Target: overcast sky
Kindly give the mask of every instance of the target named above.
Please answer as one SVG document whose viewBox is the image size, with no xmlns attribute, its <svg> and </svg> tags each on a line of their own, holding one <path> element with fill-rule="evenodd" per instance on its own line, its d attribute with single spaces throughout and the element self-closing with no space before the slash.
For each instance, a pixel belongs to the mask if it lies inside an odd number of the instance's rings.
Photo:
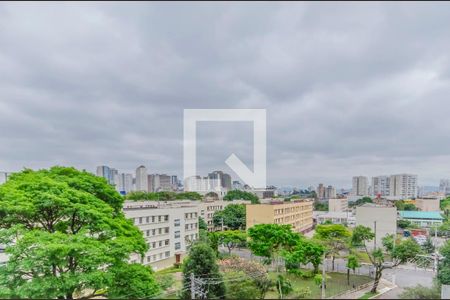
<svg viewBox="0 0 450 300">
<path fill-rule="evenodd" d="M 254 3 L 250 4 L 160 3 L 53 3 L 34 5 L 30 3 L 0 3 L 0 171 L 17 171 L 24 167 L 41 168 L 57 165 L 69 165 L 93 171 L 97 165 L 105 164 L 126 172 L 133 171 L 140 164 L 146 165 L 151 173 L 182 174 L 183 136 L 183 108 L 262 108 L 267 110 L 268 184 L 306 187 L 320 182 L 350 188 L 352 175 L 368 176 L 399 173 L 418 173 L 420 185 L 437 185 L 440 178 L 450 177 L 450 3 Z M 233 152 L 252 167 L 252 128 L 250 123 L 208 123 L 198 126 L 198 169 L 201 176 L 214 169 L 230 170 L 223 161 Z"/>
</svg>

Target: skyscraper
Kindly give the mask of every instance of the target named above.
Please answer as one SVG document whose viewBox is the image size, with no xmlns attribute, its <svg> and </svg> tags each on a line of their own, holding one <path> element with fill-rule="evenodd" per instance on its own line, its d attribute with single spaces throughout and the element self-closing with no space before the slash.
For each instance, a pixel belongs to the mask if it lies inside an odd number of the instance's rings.
<svg viewBox="0 0 450 300">
<path fill-rule="evenodd" d="M 328 199 L 332 198 L 336 198 L 336 189 L 332 186 L 331 185 L 329 186 L 325 189 L 325 196 L 324 198 Z"/>
<path fill-rule="evenodd" d="M 113 178 L 111 170 L 111 168 L 107 166 L 98 166 L 96 172 L 96 174 L 97 176 L 105 178 L 109 184 L 113 184 Z"/>
<path fill-rule="evenodd" d="M 375 196 L 381 196 L 385 197 L 390 195 L 390 177 L 388 176 L 374 176 L 376 177 L 372 177 L 372 186 L 371 184 L 372 189 L 371 194 Z"/>
<path fill-rule="evenodd" d="M 141 191 L 148 192 L 148 181 L 147 170 L 145 166 L 141 165 L 136 170 L 136 191 Z"/>
<path fill-rule="evenodd" d="M 413 198 L 417 197 L 417 175 L 407 174 L 400 174 L 396 175 L 390 175 L 390 196 L 402 198 Z"/>
<path fill-rule="evenodd" d="M 368 181 L 367 177 L 363 176 L 354 176 L 352 180 L 352 194 L 355 196 L 367 196 L 368 194 Z"/>
<path fill-rule="evenodd" d="M 117 175 L 118 179 L 116 186 L 116 190 L 120 193 L 123 194 L 127 194 L 133 191 L 133 178 L 132 174 L 122 173 L 121 173 Z"/>
<path fill-rule="evenodd" d="M 226 189 L 230 190 L 232 189 L 232 185 L 231 176 L 228 174 L 221 171 L 215 171 L 213 172 L 208 174 L 208 178 L 218 180 L 220 180 L 221 186 Z"/>
<path fill-rule="evenodd" d="M 324 184 L 320 183 L 317 189 L 317 195 L 318 199 L 324 199 L 325 197 L 325 189 Z"/>
</svg>

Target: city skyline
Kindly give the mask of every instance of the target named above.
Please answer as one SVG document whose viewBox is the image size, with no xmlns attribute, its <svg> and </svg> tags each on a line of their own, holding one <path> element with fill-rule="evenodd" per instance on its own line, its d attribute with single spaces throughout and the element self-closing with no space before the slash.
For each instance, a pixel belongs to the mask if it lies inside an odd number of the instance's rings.
<svg viewBox="0 0 450 300">
<path fill-rule="evenodd" d="M 398 4 L 312 3 L 271 3 L 255 9 L 249 4 L 225 4 L 179 5 L 138 3 L 133 6 L 124 6 L 120 3 L 85 4 L 81 3 L 28 4 L 2 3 L 0 7 L 0 61 L 3 71 L 0 75 L 0 129 L 1 133 L 0 170 L 9 172 L 20 171 L 23 167 L 46 168 L 55 165 L 72 166 L 94 172 L 97 165 L 108 165 L 131 174 L 134 166 L 145 165 L 151 170 L 183 176 L 183 108 L 258 108 L 267 110 L 267 183 L 276 186 L 315 186 L 322 181 L 337 187 L 351 187 L 353 176 L 362 175 L 370 178 L 377 175 L 406 173 L 419 175 L 419 185 L 438 185 L 441 178 L 450 178 L 450 163 L 448 131 L 450 127 L 448 95 L 450 91 L 450 42 L 447 37 L 450 19 L 449 3 L 434 6 L 423 3 Z M 204 174 L 211 170 L 221 170 L 239 179 L 223 162 L 233 152 L 252 168 L 251 125 L 244 124 L 202 124 L 198 130 L 198 174 Z"/>
</svg>

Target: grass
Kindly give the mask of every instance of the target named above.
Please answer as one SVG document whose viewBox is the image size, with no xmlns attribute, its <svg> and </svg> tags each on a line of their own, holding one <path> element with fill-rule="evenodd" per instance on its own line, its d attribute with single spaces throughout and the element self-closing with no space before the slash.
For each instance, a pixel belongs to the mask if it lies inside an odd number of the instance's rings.
<svg viewBox="0 0 450 300">
<path fill-rule="evenodd" d="M 168 274 L 182 272 L 182 270 L 181 266 L 178 268 L 177 268 L 173 266 L 171 266 L 171 267 L 160 270 L 155 272 L 156 275 L 159 275 Z"/>
<path fill-rule="evenodd" d="M 362 296 L 357 299 L 368 299 L 372 297 L 377 295 L 378 293 L 367 292 Z"/>
<path fill-rule="evenodd" d="M 340 273 L 326 273 L 330 278 L 327 279 L 326 288 L 326 297 L 330 297 L 343 292 L 353 289 L 353 284 L 355 287 L 372 281 L 372 278 L 366 276 L 350 275 L 350 285 L 347 284 L 347 275 Z M 291 274 L 287 274 L 283 273 L 290 281 L 295 291 L 296 290 L 303 290 L 307 288 L 311 291 L 311 294 L 305 298 L 312 299 L 319 299 L 321 296 L 321 287 L 315 283 L 313 278 L 309 278 L 305 279 L 295 275 Z M 275 288 L 272 288 L 266 295 L 266 299 L 278 299 L 278 294 Z M 295 292 L 294 292 L 286 296 L 287 299 L 291 298 L 292 299 L 296 298 Z M 269 275 L 272 279 L 276 279 L 277 273 L 271 272 Z"/>
</svg>

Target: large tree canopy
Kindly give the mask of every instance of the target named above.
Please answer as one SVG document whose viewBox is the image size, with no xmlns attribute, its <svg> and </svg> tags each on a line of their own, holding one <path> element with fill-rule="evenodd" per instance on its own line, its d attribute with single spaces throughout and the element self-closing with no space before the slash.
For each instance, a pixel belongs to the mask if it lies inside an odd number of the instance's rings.
<svg viewBox="0 0 450 300">
<path fill-rule="evenodd" d="M 223 199 L 226 201 L 239 200 L 247 200 L 251 201 L 252 204 L 258 204 L 260 203 L 259 199 L 254 193 L 238 190 L 231 190 L 225 195 Z"/>
<path fill-rule="evenodd" d="M 232 230 L 245 230 L 246 224 L 246 210 L 245 205 L 241 204 L 229 204 L 222 210 L 217 211 L 214 213 L 213 220 L 215 226 L 221 226 L 223 221 L 223 225 Z"/>
<path fill-rule="evenodd" d="M 159 290 L 154 281 L 148 280 L 152 275 L 143 269 L 133 282 L 137 282 L 141 278 L 148 278 L 142 284 L 137 294 L 130 293 L 130 288 L 119 283 L 118 279 L 128 267 L 128 261 L 131 254 L 135 253 L 142 254 L 148 249 L 140 230 L 123 216 L 122 207 L 123 198 L 103 179 L 84 171 L 79 171 L 73 168 L 54 167 L 49 170 L 32 171 L 28 170 L 12 175 L 8 182 L 0 186 L 0 243 L 5 244 L 9 260 L 6 265 L 0 266 L 0 297 L 53 298 L 64 298 L 68 299 L 103 295 L 108 296 L 108 290 L 115 295 L 127 295 L 131 297 L 149 297 Z M 133 265 L 133 272 L 145 266 Z"/>
</svg>

